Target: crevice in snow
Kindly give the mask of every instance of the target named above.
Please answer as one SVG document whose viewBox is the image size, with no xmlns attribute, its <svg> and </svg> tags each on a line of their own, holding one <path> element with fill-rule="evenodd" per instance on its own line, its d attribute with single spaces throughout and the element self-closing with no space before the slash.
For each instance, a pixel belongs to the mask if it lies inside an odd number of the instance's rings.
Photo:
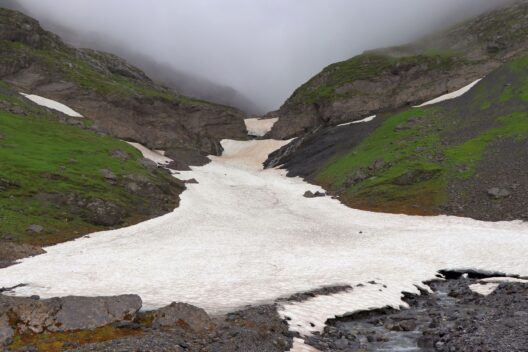
<svg viewBox="0 0 528 352">
<path fill-rule="evenodd" d="M 68 116 L 72 117 L 83 118 L 83 116 L 79 113 L 67 106 L 63 104 L 53 100 L 36 95 L 32 95 L 23 93 L 19 93 L 23 96 L 29 100 L 41 106 L 58 111 Z"/>
<path fill-rule="evenodd" d="M 420 105 L 415 106 L 413 106 L 417 108 L 431 105 L 439 103 L 445 101 L 454 99 L 459 97 L 462 96 L 468 92 L 482 80 L 482 78 L 481 78 L 466 86 L 456 91 L 449 93 L 445 94 L 441 96 L 426 102 Z"/>
</svg>

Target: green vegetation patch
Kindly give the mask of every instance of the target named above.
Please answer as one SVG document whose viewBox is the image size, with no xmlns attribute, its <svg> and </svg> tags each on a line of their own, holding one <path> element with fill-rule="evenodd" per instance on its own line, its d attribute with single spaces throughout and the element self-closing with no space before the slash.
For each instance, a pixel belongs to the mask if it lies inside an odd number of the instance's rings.
<svg viewBox="0 0 528 352">
<path fill-rule="evenodd" d="M 75 194 L 86 199 L 99 199 L 112 202 L 127 209 L 132 202 L 142 200 L 122 187 L 118 187 L 107 182 L 101 173 L 100 169 L 110 169 L 118 178 L 127 175 L 142 175 L 150 178 L 154 177 L 137 161 L 142 157 L 137 150 L 125 143 L 108 137 L 99 136 L 93 132 L 62 124 L 46 116 L 21 116 L 0 112 L 0 230 L 2 235 L 8 235 L 22 242 L 46 243 L 48 239 L 27 233 L 28 225 L 37 224 L 44 226 L 47 232 L 65 232 L 64 236 L 76 237 L 75 231 L 95 228 L 78 217 L 74 216 L 63 207 L 49 207 L 38 195 L 43 192 L 50 194 Z M 118 160 L 110 155 L 114 150 L 122 150 L 130 155 L 131 159 L 127 161 Z"/>
</svg>

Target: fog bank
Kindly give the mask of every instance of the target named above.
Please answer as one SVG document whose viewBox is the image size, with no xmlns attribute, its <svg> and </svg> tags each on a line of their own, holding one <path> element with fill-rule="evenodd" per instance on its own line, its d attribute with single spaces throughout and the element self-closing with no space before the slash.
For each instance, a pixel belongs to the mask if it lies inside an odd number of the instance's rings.
<svg viewBox="0 0 528 352">
<path fill-rule="evenodd" d="M 126 0 L 18 0 L 31 15 L 64 34 L 70 33 L 69 40 L 78 45 L 97 47 L 120 54 L 146 58 L 166 65 L 168 69 L 192 77 L 196 76 L 234 89 L 254 102 L 259 112 L 277 109 L 293 90 L 329 64 L 349 58 L 365 50 L 404 43 L 488 10 L 509 0 L 273 0 L 259 1 L 237 0 Z M 141 67 L 140 61 L 125 57 Z"/>
</svg>

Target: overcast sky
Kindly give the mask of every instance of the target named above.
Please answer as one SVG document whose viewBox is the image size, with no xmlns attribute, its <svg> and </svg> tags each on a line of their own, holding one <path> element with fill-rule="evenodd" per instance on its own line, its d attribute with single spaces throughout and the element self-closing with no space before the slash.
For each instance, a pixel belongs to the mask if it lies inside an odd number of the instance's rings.
<svg viewBox="0 0 528 352">
<path fill-rule="evenodd" d="M 68 27 L 87 32 L 95 32 L 163 62 L 169 63 L 177 69 L 207 77 L 214 81 L 234 87 L 268 110 L 276 109 L 302 83 L 331 63 L 349 58 L 367 49 L 404 43 L 469 16 L 473 16 L 507 0 L 125 0 L 18 0 L 37 17 L 50 19 Z"/>
</svg>

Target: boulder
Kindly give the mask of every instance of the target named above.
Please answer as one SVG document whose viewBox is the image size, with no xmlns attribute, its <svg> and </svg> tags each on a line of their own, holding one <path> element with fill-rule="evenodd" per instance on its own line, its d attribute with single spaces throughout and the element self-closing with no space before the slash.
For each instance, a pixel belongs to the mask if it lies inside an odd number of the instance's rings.
<svg viewBox="0 0 528 352">
<path fill-rule="evenodd" d="M 167 327 L 178 326 L 188 328 L 198 332 L 209 329 L 212 325 L 212 320 L 204 310 L 200 308 L 184 303 L 176 303 L 174 302 L 170 305 L 153 312 L 152 311 L 153 321 L 153 327 L 159 328 L 160 327 Z"/>
<path fill-rule="evenodd" d="M 46 331 L 59 332 L 93 329 L 118 322 L 127 321 L 132 321 L 142 305 L 141 297 L 134 295 L 126 295 L 110 297 L 69 297 L 41 300 L 29 298 L 11 297 L 0 295 L 0 317 L 9 314 L 16 325 L 10 327 L 24 333 L 41 333 Z M 9 330 L 4 327 L 0 318 L 0 337 L 3 333 L 8 335 Z"/>
<path fill-rule="evenodd" d="M 9 322 L 8 316 L 5 314 L 0 316 L 0 347 L 9 345 L 12 341 L 14 335 L 14 331 L 10 325 Z"/>
</svg>

